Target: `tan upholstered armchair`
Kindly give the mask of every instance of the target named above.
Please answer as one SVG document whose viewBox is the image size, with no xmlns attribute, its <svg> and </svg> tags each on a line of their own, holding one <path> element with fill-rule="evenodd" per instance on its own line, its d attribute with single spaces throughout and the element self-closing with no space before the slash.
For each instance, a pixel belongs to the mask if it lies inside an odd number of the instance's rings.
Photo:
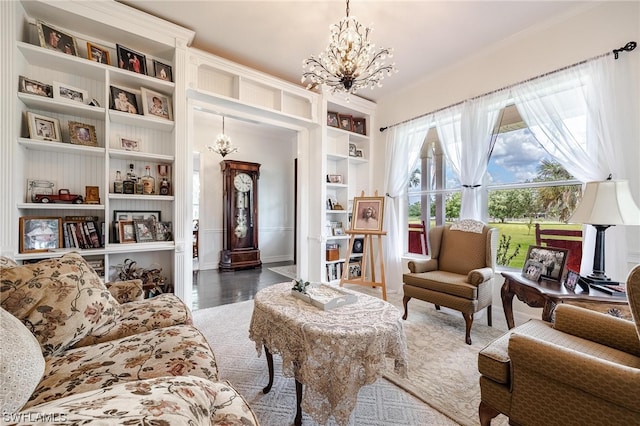
<svg viewBox="0 0 640 426">
<path fill-rule="evenodd" d="M 461 312 L 465 320 L 466 329 L 465 343 L 472 344 L 470 334 L 474 313 L 487 308 L 488 326 L 492 326 L 491 308 L 498 235 L 498 229 L 488 227 L 481 222 L 472 220 L 463 220 L 455 224 L 436 227 L 429 231 L 429 251 L 431 258 L 427 260 L 415 260 L 409 262 L 409 273 L 403 275 L 404 307 L 403 319 L 407 319 L 408 311 L 407 304 L 412 297 L 436 304 L 436 309 L 444 306 Z"/>
<path fill-rule="evenodd" d="M 531 320 L 511 330 L 487 346 L 479 353 L 478 366 L 480 373 L 481 400 L 479 412 L 481 425 L 489 425 L 492 418 L 501 413 L 509 417 L 510 424 L 522 425 L 640 425 L 640 264 L 631 271 L 627 281 L 627 292 L 634 322 L 629 321 L 571 305 L 561 304 L 555 309 L 555 323 Z"/>
</svg>

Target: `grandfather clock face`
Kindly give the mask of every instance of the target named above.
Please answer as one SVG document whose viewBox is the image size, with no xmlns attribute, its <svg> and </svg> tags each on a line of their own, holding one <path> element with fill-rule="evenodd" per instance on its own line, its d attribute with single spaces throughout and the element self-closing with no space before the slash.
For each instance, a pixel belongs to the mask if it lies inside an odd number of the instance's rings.
<svg viewBox="0 0 640 426">
<path fill-rule="evenodd" d="M 221 164 L 224 180 L 223 202 L 224 210 L 224 238 L 220 264 L 221 270 L 230 270 L 261 265 L 260 254 L 258 247 L 258 184 L 260 164 L 227 160 L 223 160 Z"/>
</svg>

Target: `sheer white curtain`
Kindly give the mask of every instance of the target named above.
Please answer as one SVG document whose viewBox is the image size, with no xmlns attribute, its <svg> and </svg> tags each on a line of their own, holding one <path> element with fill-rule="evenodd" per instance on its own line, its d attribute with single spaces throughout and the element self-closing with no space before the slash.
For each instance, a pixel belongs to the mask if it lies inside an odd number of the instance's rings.
<svg viewBox="0 0 640 426">
<path fill-rule="evenodd" d="M 615 63 L 612 55 L 608 55 L 513 87 L 512 92 L 518 111 L 544 149 L 581 182 L 605 180 L 610 174 L 616 179 L 624 179 L 626 175 L 622 156 L 619 149 L 620 141 L 631 140 L 637 141 L 637 128 L 634 116 L 635 107 L 628 94 L 634 85 L 625 54 Z M 622 227 L 613 227 L 606 232 L 606 274 L 615 280 L 624 280 L 626 273 L 625 259 L 626 241 Z M 595 232 L 593 226 L 584 226 L 582 275 L 592 272 Z"/>
<path fill-rule="evenodd" d="M 385 248 L 385 269 L 387 290 L 395 293 L 401 289 L 403 269 L 402 265 L 403 245 L 403 234 L 407 228 L 407 215 L 402 212 L 404 204 L 400 204 L 406 197 L 411 169 L 419 158 L 421 148 L 432 120 L 432 116 L 430 115 L 392 127 L 387 135 L 386 145 L 385 178 L 385 192 L 387 196 L 385 202 L 384 229 L 387 233 Z"/>
<path fill-rule="evenodd" d="M 485 204 L 486 191 L 483 187 L 483 182 L 486 172 L 489 158 L 495 139 L 493 133 L 498 118 L 508 99 L 509 93 L 506 89 L 483 97 L 466 101 L 462 104 L 447 109 L 434 114 L 439 137 L 445 154 L 462 185 L 461 210 L 460 219 L 477 219 L 486 223 L 488 219 Z"/>
</svg>

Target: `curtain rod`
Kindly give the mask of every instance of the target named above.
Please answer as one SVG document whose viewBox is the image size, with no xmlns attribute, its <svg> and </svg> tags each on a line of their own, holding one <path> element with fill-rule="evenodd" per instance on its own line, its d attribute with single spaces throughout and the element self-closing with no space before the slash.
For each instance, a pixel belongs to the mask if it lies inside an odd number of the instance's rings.
<svg viewBox="0 0 640 426">
<path fill-rule="evenodd" d="M 380 127 L 379 131 L 383 132 L 389 128 L 397 126 L 426 116 L 462 104 L 467 101 L 481 98 L 515 86 L 541 78 L 568 69 L 578 66 L 590 61 L 612 54 L 614 54 L 614 59 L 618 59 L 619 53 L 622 52 L 630 52 L 636 48 L 637 44 L 635 41 L 630 41 L 624 46 L 601 55 L 566 66 L 513 84 L 476 96 L 467 99 L 426 113 L 402 121 L 385 127 Z"/>
</svg>

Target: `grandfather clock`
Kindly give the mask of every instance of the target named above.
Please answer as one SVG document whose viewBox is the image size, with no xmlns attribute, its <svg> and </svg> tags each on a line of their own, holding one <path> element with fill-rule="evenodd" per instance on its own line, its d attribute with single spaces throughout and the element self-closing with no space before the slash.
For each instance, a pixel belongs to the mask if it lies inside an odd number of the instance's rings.
<svg viewBox="0 0 640 426">
<path fill-rule="evenodd" d="M 219 271 L 228 271 L 239 269 L 261 267 L 260 252 L 258 246 L 258 184 L 260 164 L 229 160 L 225 160 L 220 163 L 224 178 L 223 187 L 223 224 L 224 228 L 223 245 L 220 255 Z"/>
</svg>

